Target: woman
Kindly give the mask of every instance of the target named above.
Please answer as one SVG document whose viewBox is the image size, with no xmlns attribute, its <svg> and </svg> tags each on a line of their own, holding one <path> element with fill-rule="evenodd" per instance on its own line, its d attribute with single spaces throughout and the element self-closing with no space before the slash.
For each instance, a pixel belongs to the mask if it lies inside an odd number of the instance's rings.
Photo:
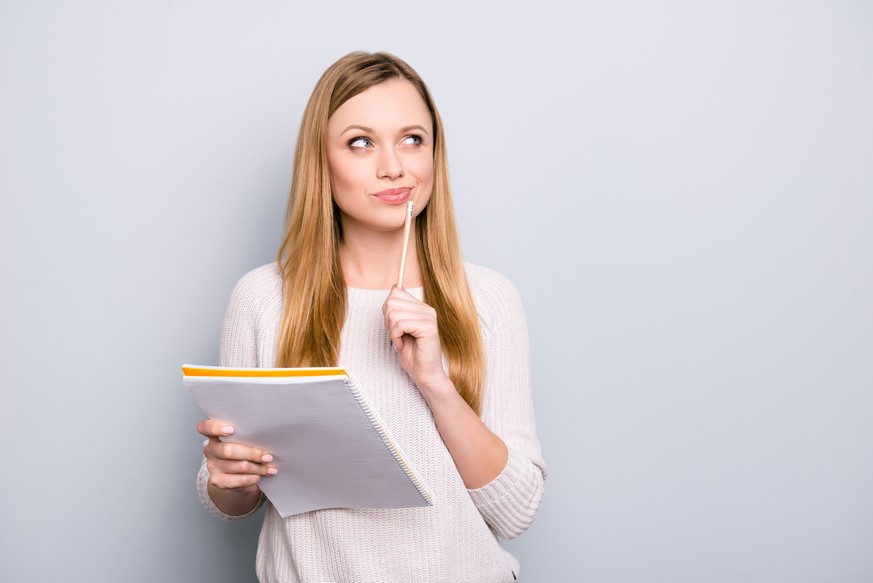
<svg viewBox="0 0 873 583">
<path fill-rule="evenodd" d="M 541 501 L 545 468 L 536 436 L 529 380 L 528 339 L 520 301 L 514 287 L 498 273 L 461 262 L 448 183 L 445 144 L 440 118 L 424 82 L 406 63 L 386 53 L 351 53 L 331 66 L 320 79 L 306 107 L 297 143 L 286 233 L 277 262 L 249 272 L 234 288 L 222 330 L 221 365 L 240 367 L 344 366 L 359 380 L 379 413 L 435 495 L 432 507 L 395 509 L 327 509 L 281 518 L 263 497 L 257 484 L 261 477 L 281 472 L 268 452 L 219 440 L 234 430 L 226 421 L 206 419 L 197 428 L 208 439 L 198 483 L 202 501 L 212 513 L 226 520 L 250 515 L 263 503 L 267 508 L 258 548 L 257 571 L 261 581 L 500 582 L 516 580 L 518 563 L 494 538 L 513 538 L 528 528 Z M 415 204 L 403 288 L 396 286 L 408 200 Z"/>
</svg>

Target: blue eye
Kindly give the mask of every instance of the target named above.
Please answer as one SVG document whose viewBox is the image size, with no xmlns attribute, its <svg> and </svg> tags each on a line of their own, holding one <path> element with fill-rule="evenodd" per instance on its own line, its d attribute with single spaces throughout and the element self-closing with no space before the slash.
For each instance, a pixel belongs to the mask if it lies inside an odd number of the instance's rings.
<svg viewBox="0 0 873 583">
<path fill-rule="evenodd" d="M 348 142 L 348 145 L 353 148 L 365 148 L 373 146 L 371 139 L 364 137 L 356 137 Z"/>
<path fill-rule="evenodd" d="M 418 145 L 422 145 L 422 136 L 415 134 L 411 134 L 413 135 L 406 136 L 403 141 L 404 144 Z"/>
</svg>

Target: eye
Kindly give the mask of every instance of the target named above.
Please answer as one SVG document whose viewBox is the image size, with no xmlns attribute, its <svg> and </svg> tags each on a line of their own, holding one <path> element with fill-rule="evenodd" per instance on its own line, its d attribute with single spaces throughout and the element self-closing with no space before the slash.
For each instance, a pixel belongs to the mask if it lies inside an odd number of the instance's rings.
<svg viewBox="0 0 873 583">
<path fill-rule="evenodd" d="M 369 138 L 363 137 L 357 137 L 352 139 L 348 143 L 349 147 L 354 148 L 367 148 L 372 147 L 373 143 Z"/>
<path fill-rule="evenodd" d="M 421 145 L 423 140 L 421 135 L 416 134 L 412 134 L 405 137 L 402 143 L 406 145 Z"/>
</svg>

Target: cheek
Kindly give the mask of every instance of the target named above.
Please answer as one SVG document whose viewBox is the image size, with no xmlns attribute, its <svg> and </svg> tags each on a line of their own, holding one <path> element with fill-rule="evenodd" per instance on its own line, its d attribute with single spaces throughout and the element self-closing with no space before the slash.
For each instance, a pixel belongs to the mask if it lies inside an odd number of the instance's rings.
<svg viewBox="0 0 873 583">
<path fill-rule="evenodd" d="M 335 192 L 344 192 L 352 190 L 359 186 L 361 182 L 360 178 L 356 172 L 353 164 L 339 162 L 330 165 L 330 172 L 331 184 Z"/>
<path fill-rule="evenodd" d="M 432 160 L 423 159 L 415 162 L 413 166 L 416 178 L 422 183 L 425 183 L 431 185 L 433 181 L 434 167 Z"/>
<path fill-rule="evenodd" d="M 416 177 L 421 187 L 418 196 L 418 203 L 421 210 L 416 209 L 416 215 L 426 207 L 432 195 L 434 173 L 433 162 L 423 161 L 416 169 Z"/>
</svg>

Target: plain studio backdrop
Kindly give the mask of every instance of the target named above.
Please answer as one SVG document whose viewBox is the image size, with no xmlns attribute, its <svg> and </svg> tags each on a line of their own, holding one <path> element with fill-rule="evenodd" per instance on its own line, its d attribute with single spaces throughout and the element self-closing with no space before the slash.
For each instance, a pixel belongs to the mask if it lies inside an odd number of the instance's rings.
<svg viewBox="0 0 873 583">
<path fill-rule="evenodd" d="M 202 440 L 194 430 L 201 413 L 179 379 L 182 362 L 216 363 L 219 326 L 232 285 L 244 272 L 275 259 L 292 168 L 292 153 L 304 103 L 322 70 L 351 50 L 389 50 L 410 62 L 428 82 L 443 116 L 465 259 L 501 270 L 520 288 L 531 329 L 538 428 L 550 471 L 544 504 L 530 531 L 506 545 L 520 558 L 525 582 L 865 582 L 873 580 L 873 47 L 873 7 L 863 1 L 619 2 L 298 3 L 187 0 L 58 2 L 3 0 L 0 4 L 0 181 L 2 414 L 0 576 L 3 581 L 252 581 L 259 518 L 229 525 L 207 516 L 194 493 Z"/>
</svg>

